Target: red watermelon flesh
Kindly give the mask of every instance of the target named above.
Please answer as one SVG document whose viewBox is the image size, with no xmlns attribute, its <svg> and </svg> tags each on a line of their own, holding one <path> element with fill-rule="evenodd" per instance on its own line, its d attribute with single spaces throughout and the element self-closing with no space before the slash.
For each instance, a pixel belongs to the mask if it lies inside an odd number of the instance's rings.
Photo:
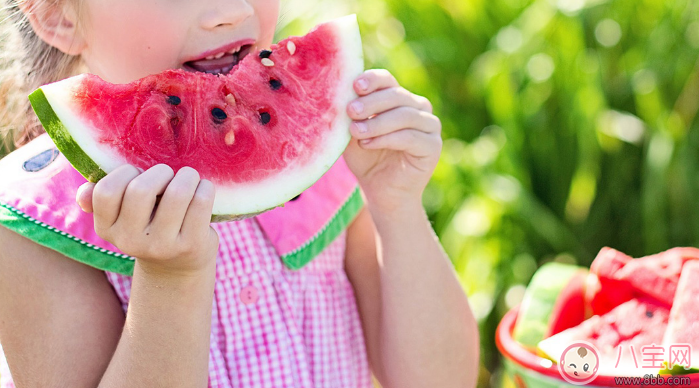
<svg viewBox="0 0 699 388">
<path fill-rule="evenodd" d="M 309 187 L 335 163 L 350 141 L 349 126 L 351 121 L 346 114 L 346 106 L 355 97 L 352 82 L 363 70 L 361 42 L 355 15 L 319 25 L 304 37 L 289 37 L 267 50 L 250 53 L 227 74 L 218 75 L 180 70 L 170 70 L 124 85 L 110 84 L 93 75 L 85 74 L 42 87 L 29 97 L 46 130 L 74 167 L 90 180 L 95 181 L 122 164 L 128 163 L 145 169 L 164 162 L 176 171 L 185 166 L 196 169 L 202 178 L 211 180 L 216 186 L 214 220 L 239 219 L 281 205 Z"/>
<path fill-rule="evenodd" d="M 607 247 L 603 247 L 593 261 L 590 267 L 590 271 L 600 277 L 609 278 L 614 278 L 616 273 L 633 259 L 629 256 L 615 249 Z"/>
<path fill-rule="evenodd" d="M 571 278 L 566 286 L 559 295 L 552 310 L 549 322 L 549 329 L 544 337 L 549 337 L 569 328 L 576 326 L 585 320 L 584 294 L 585 282 L 588 272 L 580 271 Z"/>
<path fill-rule="evenodd" d="M 665 334 L 663 343 L 667 352 L 671 352 L 670 347 L 674 345 L 683 344 L 688 344 L 692 346 L 691 361 L 692 369 L 699 369 L 699 304 L 696 303 L 697 296 L 699 296 L 699 261 L 692 261 L 686 263 L 683 267 L 682 272 L 677 287 L 670 315 L 668 326 Z"/>
<path fill-rule="evenodd" d="M 615 277 L 620 280 L 629 282 L 637 293 L 644 294 L 654 298 L 664 303 L 668 306 L 672 306 L 675 293 L 682 269 L 687 261 L 699 259 L 699 249 L 693 248 L 673 248 L 673 249 L 653 255 L 635 259 L 627 263 L 623 268 L 616 272 Z"/>
<path fill-rule="evenodd" d="M 600 375 L 630 375 L 650 373 L 651 369 L 641 367 L 648 364 L 644 360 L 641 347 L 654 345 L 661 346 L 664 333 L 668 323 L 669 310 L 665 306 L 650 298 L 638 298 L 626 302 L 615 308 L 605 315 L 591 317 L 579 325 L 559 333 L 540 342 L 538 348 L 546 357 L 557 362 L 566 348 L 578 341 L 584 341 L 594 345 L 599 352 L 600 360 Z M 636 370 L 631 353 L 631 346 L 633 346 L 636 362 L 639 368 Z M 620 346 L 622 350 L 622 356 L 617 368 L 616 366 Z"/>
<path fill-rule="evenodd" d="M 629 282 L 603 277 L 591 273 L 587 276 L 586 283 L 585 294 L 586 316 L 599 315 L 605 314 L 621 304 L 630 300 L 635 297 L 636 293 Z"/>
<path fill-rule="evenodd" d="M 586 281 L 586 288 L 585 293 L 587 316 L 605 314 L 626 301 L 631 300 L 634 296 L 634 292 L 630 282 L 627 280 L 621 280 L 616 278 L 617 272 L 633 259 L 631 257 L 615 249 L 604 247 L 600 251 L 591 265 L 590 272 Z"/>
</svg>

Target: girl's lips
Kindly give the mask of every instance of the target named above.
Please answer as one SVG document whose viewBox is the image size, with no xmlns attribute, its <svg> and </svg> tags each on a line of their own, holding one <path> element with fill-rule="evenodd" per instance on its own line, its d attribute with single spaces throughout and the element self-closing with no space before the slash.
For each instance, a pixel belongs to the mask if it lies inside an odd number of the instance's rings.
<svg viewBox="0 0 699 388">
<path fill-rule="evenodd" d="M 251 50 L 252 45 L 245 45 L 240 48 L 240 50 L 233 53 L 228 53 L 220 54 L 208 57 L 208 58 L 185 62 L 183 66 L 186 70 L 204 72 L 214 74 L 226 74 L 246 56 Z"/>
</svg>

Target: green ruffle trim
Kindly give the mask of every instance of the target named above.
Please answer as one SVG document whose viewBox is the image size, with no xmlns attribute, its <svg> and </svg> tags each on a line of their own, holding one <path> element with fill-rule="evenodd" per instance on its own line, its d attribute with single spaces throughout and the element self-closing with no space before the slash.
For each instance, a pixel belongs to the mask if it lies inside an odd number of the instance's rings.
<svg viewBox="0 0 699 388">
<path fill-rule="evenodd" d="M 291 252 L 281 256 L 282 260 L 287 267 L 295 270 L 301 268 L 315 257 L 321 252 L 340 235 L 345 228 L 351 223 L 363 205 L 363 201 L 358 185 L 348 199 L 328 223 L 308 241 L 298 248 Z"/>
<path fill-rule="evenodd" d="M 0 203 L 0 224 L 17 233 L 41 245 L 59 252 L 66 256 L 88 265 L 95 267 L 101 270 L 132 276 L 135 258 L 96 246 L 70 234 L 38 220 L 7 204 Z"/>
<path fill-rule="evenodd" d="M 0 203 L 0 224 L 17 233 L 41 245 L 59 252 L 68 257 L 101 270 L 132 276 L 135 262 L 133 257 L 96 246 L 70 234 L 38 220 L 7 204 Z M 302 246 L 291 252 L 282 256 L 282 260 L 287 267 L 295 270 L 301 268 L 315 257 L 337 238 L 340 234 L 352 221 L 363 205 L 362 200 L 358 186 L 348 199 L 333 217 L 318 233 Z"/>
</svg>

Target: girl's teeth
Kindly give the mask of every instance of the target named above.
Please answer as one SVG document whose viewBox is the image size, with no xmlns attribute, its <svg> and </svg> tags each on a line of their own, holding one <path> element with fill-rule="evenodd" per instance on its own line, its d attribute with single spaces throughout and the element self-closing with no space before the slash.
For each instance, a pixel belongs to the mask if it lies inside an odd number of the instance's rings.
<svg viewBox="0 0 699 388">
<path fill-rule="evenodd" d="M 204 59 L 208 60 L 213 60 L 214 58 L 213 54 L 212 56 L 209 56 Z"/>
<path fill-rule="evenodd" d="M 221 52 L 221 53 L 215 55 L 214 58 L 215 59 L 219 59 L 223 57 L 225 53 Z"/>
</svg>

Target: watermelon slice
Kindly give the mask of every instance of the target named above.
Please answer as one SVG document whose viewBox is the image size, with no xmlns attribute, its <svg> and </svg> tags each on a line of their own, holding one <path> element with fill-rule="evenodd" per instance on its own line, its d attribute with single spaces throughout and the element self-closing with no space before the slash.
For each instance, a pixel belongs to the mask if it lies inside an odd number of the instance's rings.
<svg viewBox="0 0 699 388">
<path fill-rule="evenodd" d="M 543 340 L 539 343 L 538 348 L 541 353 L 553 361 L 558 363 L 564 350 L 569 346 L 580 341 L 585 341 L 593 345 L 598 350 L 600 359 L 599 371 L 600 375 L 619 376 L 633 376 L 657 372 L 662 368 L 648 368 L 647 357 L 643 358 L 642 347 L 654 345 L 661 347 L 664 333 L 668 323 L 669 312 L 666 306 L 650 298 L 638 298 L 626 302 L 615 308 L 605 315 L 592 317 L 575 327 Z M 633 347 L 636 362 L 631 354 L 631 346 Z M 620 346 L 622 353 L 618 365 L 619 351 Z"/>
<path fill-rule="evenodd" d="M 633 260 L 631 257 L 615 249 L 604 247 L 600 251 L 592 263 L 590 269 L 590 273 L 586 281 L 585 297 L 586 311 L 586 316 L 599 315 L 605 314 L 614 308 L 634 297 L 634 291 L 629 281 L 617 279 L 616 275 L 626 264 Z"/>
<path fill-rule="evenodd" d="M 668 356 L 676 349 L 670 348 L 682 344 L 687 344 L 691 346 L 691 356 L 684 360 L 679 360 L 691 362 L 690 372 L 696 372 L 699 368 L 699 307 L 696 302 L 696 298 L 699 294 L 699 260 L 686 263 L 683 267 L 682 272 L 678 284 L 663 342 L 665 348 Z M 672 372 L 687 373 L 682 366 L 682 369 L 675 367 Z"/>
<path fill-rule="evenodd" d="M 591 272 L 601 277 L 609 278 L 613 278 L 617 272 L 633 259 L 629 256 L 615 249 L 607 247 L 603 247 L 595 258 L 590 267 Z"/>
<path fill-rule="evenodd" d="M 575 273 L 566 286 L 559 295 L 553 308 L 549 322 L 549 329 L 545 334 L 545 338 L 549 337 L 572 327 L 576 326 L 585 320 L 584 296 L 585 290 L 585 280 L 588 274 L 584 269 Z"/>
<path fill-rule="evenodd" d="M 553 262 L 544 264 L 534 275 L 526 291 L 520 307 L 513 333 L 513 338 L 520 343 L 533 349 L 544 338 L 581 323 L 584 319 L 583 288 L 587 270 L 581 267 Z"/>
<path fill-rule="evenodd" d="M 629 282 L 638 293 L 644 294 L 654 298 L 664 303 L 668 306 L 672 306 L 675 293 L 682 269 L 687 261 L 699 259 L 699 249 L 688 247 L 686 248 L 674 248 L 657 254 L 635 259 L 629 262 L 616 273 L 615 277 L 620 280 Z"/>
<path fill-rule="evenodd" d="M 163 162 L 176 171 L 185 166 L 192 167 L 217 186 L 212 218 L 214 222 L 245 218 L 282 205 L 312 185 L 336 162 L 350 141 L 349 126 L 351 122 L 346 113 L 346 105 L 356 97 L 352 83 L 363 71 L 362 47 L 356 16 L 352 15 L 319 25 L 304 37 L 290 37 L 265 50 L 247 55 L 228 74 L 218 75 L 180 70 L 171 70 L 124 85 L 110 84 L 93 75 L 81 75 L 41 87 L 30 95 L 32 105 L 44 127 L 58 148 L 78 171 L 94 183 L 119 166 L 127 163 L 145 169 Z"/>
</svg>

